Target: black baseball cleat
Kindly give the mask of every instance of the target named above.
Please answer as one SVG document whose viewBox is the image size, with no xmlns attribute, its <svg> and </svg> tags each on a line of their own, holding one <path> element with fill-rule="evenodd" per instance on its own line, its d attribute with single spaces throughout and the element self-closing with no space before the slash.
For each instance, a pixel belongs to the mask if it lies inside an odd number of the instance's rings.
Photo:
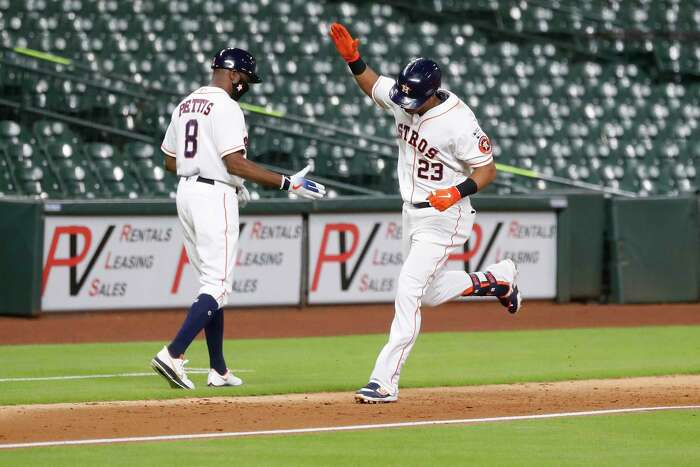
<svg viewBox="0 0 700 467">
<path fill-rule="evenodd" d="M 514 314 L 518 312 L 521 308 L 522 302 L 522 296 L 517 286 L 512 284 L 510 293 L 506 296 L 503 297 L 499 297 L 499 302 L 505 307 L 506 307 L 509 313 Z"/>
<path fill-rule="evenodd" d="M 396 402 L 398 398 L 397 394 L 392 394 L 376 382 L 369 382 L 366 386 L 358 390 L 355 394 L 355 400 L 359 403 L 383 403 Z"/>
<path fill-rule="evenodd" d="M 502 295 L 497 295 L 499 302 L 507 309 L 509 313 L 514 314 L 518 312 L 522 307 L 522 295 L 517 285 L 518 271 L 516 264 L 511 259 L 506 259 L 488 267 L 486 273 L 488 278 L 490 273 L 489 282 L 493 282 L 493 291 L 498 286 L 509 286 Z M 501 278 L 497 282 L 496 278 Z"/>
</svg>

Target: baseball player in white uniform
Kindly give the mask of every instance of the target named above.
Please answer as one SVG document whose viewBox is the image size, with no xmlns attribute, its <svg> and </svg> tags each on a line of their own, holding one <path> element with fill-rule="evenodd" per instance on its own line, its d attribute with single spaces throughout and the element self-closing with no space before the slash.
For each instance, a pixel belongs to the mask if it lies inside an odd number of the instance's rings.
<svg viewBox="0 0 700 467">
<path fill-rule="evenodd" d="M 472 110 L 454 94 L 441 87 L 441 70 L 434 61 L 422 58 L 411 61 L 401 72 L 396 80 L 378 75 L 363 62 L 358 51 L 359 40 L 353 39 L 344 26 L 335 23 L 331 26 L 330 35 L 339 53 L 348 64 L 360 88 L 381 108 L 394 114 L 399 152 L 397 168 L 401 195 L 404 200 L 402 254 L 404 261 L 399 277 L 395 303 L 395 314 L 388 341 L 378 356 L 368 384 L 355 393 L 356 400 L 363 403 L 394 402 L 398 399 L 400 372 L 418 336 L 421 322 L 421 306 L 435 306 L 461 296 L 495 295 L 511 313 L 518 312 L 522 303 L 522 297 L 516 284 L 517 266 L 509 259 L 501 261 L 480 272 L 449 271 L 444 268 L 448 255 L 458 252 L 470 236 L 475 216 L 469 197 L 492 182 L 496 175 L 490 140 L 480 127 Z"/>
<path fill-rule="evenodd" d="M 198 89 L 183 99 L 174 110 L 161 148 L 165 155 L 165 168 L 180 176 L 176 200 L 178 215 L 183 232 L 185 246 L 190 262 L 199 274 L 201 287 L 180 330 L 172 342 L 166 346 L 152 359 L 151 366 L 175 388 L 193 389 L 194 385 L 186 375 L 184 353 L 198 333 L 204 328 L 210 360 L 210 369 L 207 380 L 209 386 L 236 386 L 243 383 L 227 368 L 223 354 L 223 308 L 232 290 L 233 276 L 239 228 L 238 208 L 250 199 L 244 180 L 277 187 L 305 198 L 318 199 L 325 194 L 324 186 L 304 178 L 310 166 L 290 177 L 268 171 L 247 159 L 247 132 L 243 114 L 237 101 L 248 89 L 249 83 L 259 83 L 254 56 L 241 49 L 227 48 L 219 52 L 213 59 L 211 84 Z"/>
</svg>

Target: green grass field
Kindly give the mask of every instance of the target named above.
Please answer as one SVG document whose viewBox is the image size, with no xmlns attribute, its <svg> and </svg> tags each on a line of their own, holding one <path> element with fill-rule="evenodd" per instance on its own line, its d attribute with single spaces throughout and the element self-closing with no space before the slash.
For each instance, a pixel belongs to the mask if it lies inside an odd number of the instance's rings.
<svg viewBox="0 0 700 467">
<path fill-rule="evenodd" d="M 381 335 L 322 338 L 228 340 L 225 345 L 229 366 L 251 371 L 239 373 L 247 384 L 239 388 L 213 390 L 205 387 L 205 375 L 192 375 L 198 390 L 185 392 L 172 390 L 149 369 L 150 360 L 162 343 L 135 343 L 11 346 L 0 346 L 0 378 L 63 376 L 147 372 L 148 376 L 139 377 L 52 381 L 49 385 L 30 382 L 0 382 L 0 405 L 103 400 L 130 400 L 220 395 L 253 395 L 297 392 L 350 391 L 366 383 L 377 353 L 387 338 Z M 700 355 L 700 326 L 662 327 L 461 333 L 437 333 L 421 335 L 402 374 L 402 387 L 447 386 L 675 374 L 700 372 L 700 359 L 688 357 Z M 204 342 L 196 340 L 188 354 L 191 367 L 208 367 L 208 360 Z"/>
<path fill-rule="evenodd" d="M 700 466 L 700 411 L 677 411 L 672 412 L 586 417 L 564 419 L 503 422 L 465 426 L 410 428 L 285 436 L 111 445 L 105 446 L 40 448 L 0 452 L 0 465 L 25 465 L 58 467 L 80 465 L 103 466 L 210 465 L 214 462 L 249 466 L 282 465 L 325 466 L 393 465 L 409 466 L 456 465 L 541 467 L 546 466 Z"/>
</svg>

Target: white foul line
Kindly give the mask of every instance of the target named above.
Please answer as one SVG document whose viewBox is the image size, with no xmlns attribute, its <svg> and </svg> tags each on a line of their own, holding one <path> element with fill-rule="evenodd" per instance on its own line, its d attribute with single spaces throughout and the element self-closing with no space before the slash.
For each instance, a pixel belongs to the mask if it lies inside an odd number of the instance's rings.
<svg viewBox="0 0 700 467">
<path fill-rule="evenodd" d="M 462 419 L 404 422 L 326 427 L 252 431 L 244 432 L 231 432 L 149 436 L 55 441 L 36 442 L 5 444 L 0 444 L 0 449 L 80 445 L 109 444 L 133 442 L 162 441 L 168 441 L 202 439 L 238 437 L 261 435 L 280 435 L 347 431 L 360 430 L 461 424 L 527 420 L 603 415 L 642 412 L 677 410 L 700 409 L 700 405 L 687 405 L 685 406 L 666 406 L 639 408 L 629 408 L 543 414 Z"/>
<path fill-rule="evenodd" d="M 0 383 L 11 382 L 26 382 L 47 381 L 70 380 L 98 379 L 109 378 L 137 377 L 154 376 L 158 376 L 154 371 L 149 372 L 122 373 L 112 374 L 102 374 L 80 375 L 61 376 L 39 377 L 27 377 L 5 378 L 0 378 Z M 205 368 L 187 368 L 186 371 L 193 374 L 204 374 L 208 373 L 209 369 Z M 250 373 L 256 371 L 251 369 L 232 369 L 231 371 L 235 373 Z"/>
</svg>

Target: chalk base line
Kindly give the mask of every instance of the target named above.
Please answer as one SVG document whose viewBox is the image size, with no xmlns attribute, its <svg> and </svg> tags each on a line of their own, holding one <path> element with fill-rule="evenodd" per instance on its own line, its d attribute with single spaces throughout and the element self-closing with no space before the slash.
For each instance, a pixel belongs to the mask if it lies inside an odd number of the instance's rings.
<svg viewBox="0 0 700 467">
<path fill-rule="evenodd" d="M 45 447 L 110 444 L 159 441 L 180 441 L 200 439 L 231 438 L 270 435 L 281 435 L 338 432 L 377 429 L 399 428 L 446 425 L 473 424 L 496 422 L 549 419 L 605 415 L 678 410 L 700 410 L 700 405 L 684 405 L 680 406 L 666 406 L 635 408 L 607 409 L 588 411 L 552 413 L 543 414 L 477 418 L 404 422 L 389 423 L 306 428 L 232 432 L 146 436 L 53 441 L 0 444 L 0 449 L 11 449 Z"/>
</svg>

